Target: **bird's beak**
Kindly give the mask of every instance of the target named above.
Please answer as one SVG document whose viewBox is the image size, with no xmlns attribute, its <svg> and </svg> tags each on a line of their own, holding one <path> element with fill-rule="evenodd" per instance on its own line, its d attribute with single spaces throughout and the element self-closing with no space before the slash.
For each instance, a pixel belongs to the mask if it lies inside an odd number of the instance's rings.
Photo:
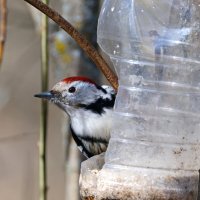
<svg viewBox="0 0 200 200">
<path fill-rule="evenodd" d="M 43 93 L 35 94 L 34 97 L 45 99 L 50 100 L 54 97 L 53 93 L 49 92 L 41 92 Z"/>
</svg>

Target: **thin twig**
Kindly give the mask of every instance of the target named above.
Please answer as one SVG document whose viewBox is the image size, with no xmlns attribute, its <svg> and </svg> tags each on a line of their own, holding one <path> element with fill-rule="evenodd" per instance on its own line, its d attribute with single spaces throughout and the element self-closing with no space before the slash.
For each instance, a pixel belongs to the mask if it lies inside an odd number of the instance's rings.
<svg viewBox="0 0 200 200">
<path fill-rule="evenodd" d="M 41 105 L 41 119 L 40 128 L 39 155 L 40 160 L 39 163 L 39 178 L 40 196 L 40 200 L 47 200 L 47 159 L 46 155 L 47 149 L 47 135 L 48 115 L 48 105 L 47 101 L 42 100 Z M 41 64 L 41 72 L 42 86 L 41 90 L 43 91 L 47 91 L 48 89 L 48 74 L 49 62 L 48 41 L 48 18 L 46 15 L 42 15 L 41 34 L 41 59 L 42 63 Z M 42 0 L 47 4 L 48 4 L 48 0 Z"/>
<path fill-rule="evenodd" d="M 95 48 L 88 42 L 86 38 L 79 33 L 73 26 L 58 13 L 47 5 L 43 3 L 39 0 L 24 0 L 45 14 L 54 21 L 72 37 L 93 61 L 96 65 L 98 67 L 99 67 L 102 72 L 113 87 L 117 90 L 118 86 L 118 81 L 117 77 L 114 72 L 113 72 L 105 61 Z"/>
<path fill-rule="evenodd" d="M 1 14 L 0 19 L 0 65 L 2 64 L 4 49 L 6 37 L 7 21 L 7 1 L 5 0 L 0 0 L 0 10 L 1 8 L 0 13 L 1 13 L 0 16 Z"/>
</svg>

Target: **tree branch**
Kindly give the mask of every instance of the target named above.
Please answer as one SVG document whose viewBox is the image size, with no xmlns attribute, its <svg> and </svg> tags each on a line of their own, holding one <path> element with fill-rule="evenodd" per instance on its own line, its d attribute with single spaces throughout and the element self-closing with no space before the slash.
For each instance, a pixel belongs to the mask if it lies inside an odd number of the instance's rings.
<svg viewBox="0 0 200 200">
<path fill-rule="evenodd" d="M 39 0 L 24 0 L 45 14 L 55 22 L 71 36 L 79 45 L 93 61 L 96 65 L 102 72 L 113 87 L 114 87 L 116 91 L 118 87 L 118 81 L 117 77 L 114 72 L 113 72 L 105 61 L 102 57 L 92 45 L 88 42 L 86 38 L 79 33 L 73 26 L 58 13 L 47 5 L 43 3 Z"/>
</svg>

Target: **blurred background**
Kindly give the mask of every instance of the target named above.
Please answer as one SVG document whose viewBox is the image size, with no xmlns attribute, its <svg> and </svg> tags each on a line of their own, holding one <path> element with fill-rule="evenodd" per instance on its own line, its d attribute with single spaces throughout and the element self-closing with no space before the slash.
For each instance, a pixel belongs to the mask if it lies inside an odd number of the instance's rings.
<svg viewBox="0 0 200 200">
<path fill-rule="evenodd" d="M 22 0 L 7 0 L 8 16 L 7 36 L 3 61 L 0 72 L 0 193 L 1 199 L 8 200 L 38 200 L 38 147 L 39 127 L 40 119 L 39 115 L 40 107 L 40 101 L 32 96 L 40 91 L 41 76 L 40 73 L 41 62 L 40 57 L 40 26 L 41 14 L 27 4 Z M 79 199 L 79 192 L 78 183 L 80 163 L 82 158 L 68 132 L 68 117 L 53 105 L 49 104 L 49 111 L 48 142 L 48 199 L 53 200 L 57 199 L 62 200 L 66 199 L 74 200 Z M 59 29 L 57 25 L 50 21 L 49 31 L 50 53 L 50 81 L 49 86 L 51 87 L 59 80 L 68 76 L 81 75 L 85 75 L 90 77 L 98 82 L 102 82 L 101 74 L 82 52 L 76 44 L 66 33 Z M 58 11 L 89 39 L 96 47 L 96 31 L 98 12 L 100 5 L 100 1 L 88 0 L 51 0 L 49 5 Z"/>
</svg>

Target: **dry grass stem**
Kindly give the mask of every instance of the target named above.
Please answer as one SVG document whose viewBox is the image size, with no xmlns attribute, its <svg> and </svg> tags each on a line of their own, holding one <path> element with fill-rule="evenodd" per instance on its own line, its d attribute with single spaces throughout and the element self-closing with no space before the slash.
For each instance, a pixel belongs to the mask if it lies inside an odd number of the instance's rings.
<svg viewBox="0 0 200 200">
<path fill-rule="evenodd" d="M 0 0 L 0 65 L 2 64 L 4 49 L 6 37 L 7 21 L 7 1 L 5 0 Z"/>
</svg>

